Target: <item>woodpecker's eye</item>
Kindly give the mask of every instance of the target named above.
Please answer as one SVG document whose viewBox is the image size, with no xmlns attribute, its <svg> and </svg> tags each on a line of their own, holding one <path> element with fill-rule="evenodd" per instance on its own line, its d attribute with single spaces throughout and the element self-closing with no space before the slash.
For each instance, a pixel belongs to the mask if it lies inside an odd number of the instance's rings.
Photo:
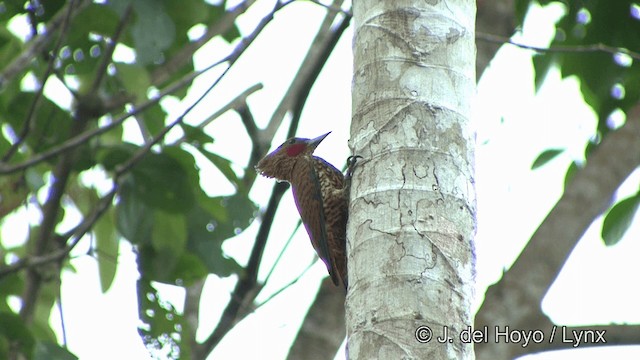
<svg viewBox="0 0 640 360">
<path fill-rule="evenodd" d="M 295 139 L 291 138 L 293 139 L 290 139 L 287 141 L 288 145 L 293 145 L 295 143 Z"/>
</svg>

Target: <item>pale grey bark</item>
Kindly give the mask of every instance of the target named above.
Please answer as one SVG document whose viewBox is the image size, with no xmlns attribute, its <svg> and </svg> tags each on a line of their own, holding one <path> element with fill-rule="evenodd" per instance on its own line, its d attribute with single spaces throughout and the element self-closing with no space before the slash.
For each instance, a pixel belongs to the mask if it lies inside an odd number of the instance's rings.
<svg viewBox="0 0 640 360">
<path fill-rule="evenodd" d="M 349 359 L 447 358 L 464 359 L 473 358 L 473 347 L 458 340 L 459 332 L 472 325 L 473 259 L 472 243 L 475 232 L 474 135 L 470 128 L 471 100 L 475 91 L 474 1 L 446 1 L 435 2 L 354 0 L 355 37 L 354 54 L 353 113 L 350 145 L 354 153 L 363 157 L 356 170 L 352 186 L 348 232 L 349 275 L 350 287 L 346 303 Z M 427 325 L 437 337 L 446 326 L 452 342 L 438 343 L 435 338 L 423 344 L 415 339 L 416 330 Z"/>
</svg>

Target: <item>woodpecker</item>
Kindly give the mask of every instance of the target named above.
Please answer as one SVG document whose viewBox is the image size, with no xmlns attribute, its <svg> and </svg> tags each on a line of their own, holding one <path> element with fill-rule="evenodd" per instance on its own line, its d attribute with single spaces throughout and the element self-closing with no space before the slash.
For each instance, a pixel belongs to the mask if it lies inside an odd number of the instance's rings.
<svg viewBox="0 0 640 360">
<path fill-rule="evenodd" d="M 290 183 L 295 203 L 313 247 L 320 258 L 326 266 L 334 285 L 338 286 L 342 284 L 346 290 L 348 284 L 346 260 L 346 227 L 348 215 L 348 209 L 350 178 L 357 157 L 350 157 L 348 161 L 349 167 L 346 178 L 336 167 L 319 157 L 313 155 L 314 150 L 331 132 L 312 139 L 302 138 L 291 138 L 287 140 L 275 150 L 258 162 L 256 169 L 261 175 Z"/>
</svg>

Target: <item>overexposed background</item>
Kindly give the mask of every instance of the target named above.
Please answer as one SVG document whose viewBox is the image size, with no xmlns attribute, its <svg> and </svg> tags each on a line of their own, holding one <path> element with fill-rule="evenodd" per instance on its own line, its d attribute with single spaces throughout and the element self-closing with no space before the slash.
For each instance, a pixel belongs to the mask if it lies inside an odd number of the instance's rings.
<svg viewBox="0 0 640 360">
<path fill-rule="evenodd" d="M 558 72 L 552 72 L 539 93 L 535 95 L 531 52 L 506 45 L 500 51 L 479 83 L 473 118 L 477 132 L 476 179 L 478 199 L 477 268 L 477 307 L 481 304 L 486 287 L 499 280 L 503 270 L 509 267 L 532 234 L 562 193 L 565 172 L 572 160 L 583 158 L 586 141 L 594 134 L 597 122 L 594 113 L 582 102 L 578 82 L 572 79 L 561 80 Z M 618 245 L 606 248 L 600 238 L 601 221 L 595 222 L 578 245 L 543 303 L 544 311 L 558 324 L 577 325 L 640 322 L 640 296 L 629 275 L 640 273 L 639 218 L 634 225 Z M 86 254 L 88 239 L 74 250 L 76 271 L 63 273 L 62 304 L 68 342 L 71 351 L 82 359 L 144 359 L 150 357 L 137 334 L 136 280 L 138 276 L 134 256 L 128 243 L 122 242 L 116 279 L 107 294 L 101 294 L 96 261 Z M 295 73 L 325 13 L 322 8 L 310 2 L 296 2 L 281 11 L 222 82 L 190 116 L 196 122 L 257 82 L 264 84 L 264 89 L 249 97 L 249 104 L 259 126 L 265 126 Z M 249 358 L 258 359 L 284 359 L 291 343 L 326 271 L 322 263 L 316 263 L 298 282 L 259 308 L 231 331 L 209 357 L 213 359 Z M 313 88 L 298 130 L 300 137 L 313 137 L 332 131 L 315 152 L 340 168 L 349 154 L 347 144 L 351 112 L 352 32 L 351 28 L 344 35 Z M 239 170 L 249 159 L 250 141 L 236 115 L 229 113 L 212 123 L 207 130 L 216 140 L 212 150 L 236 163 Z M 315 258 L 305 230 L 299 230 L 258 301 L 262 301 L 300 274 Z M 204 292 L 199 335 L 201 340 L 211 331 L 228 300 L 236 279 L 210 276 Z M 553 35 L 553 21 L 563 14 L 560 6 L 533 9 L 517 42 L 544 47 Z M 286 194 L 282 203 L 264 255 L 264 264 L 274 263 L 299 218 L 290 194 Z M 242 234 L 225 242 L 225 252 L 245 264 L 259 225 L 256 221 Z M 38 222 L 37 216 L 25 211 L 14 215 L 2 227 L 2 239 L 20 243 L 26 239 L 27 222 Z M 215 69 L 198 79 L 186 101 L 167 100 L 162 104 L 176 117 L 206 89 L 217 75 Z M 195 55 L 196 66 L 203 68 L 225 56 L 232 45 L 214 40 Z M 248 34 L 272 5 L 272 1 L 259 1 L 237 21 L 242 33 Z M 201 175 L 204 188 L 212 195 L 228 194 L 234 191 L 220 174 L 210 171 Z M 540 169 L 531 172 L 531 165 L 540 152 L 550 148 L 564 148 L 564 153 Z M 273 182 L 260 177 L 250 195 L 257 204 L 266 204 Z M 591 356 L 640 357 L 640 347 L 592 350 Z M 182 310 L 184 293 L 179 287 L 160 285 L 163 298 Z M 636 171 L 620 189 L 619 196 L 624 197 L 636 192 L 640 174 Z M 68 107 L 71 98 L 61 96 L 55 82 L 49 82 L 45 93 Z M 564 351 L 530 358 L 582 358 L 587 354 Z M 17 33 L 24 33 L 24 23 L 17 18 L 13 27 Z M 132 54 L 122 47 L 115 56 L 125 59 Z M 284 141 L 286 135 L 283 127 L 272 147 Z M 139 142 L 138 132 L 128 131 L 129 140 Z M 60 329 L 60 313 L 54 312 L 53 323 Z M 101 184 L 101 176 L 97 173 L 88 180 Z M 194 37 L 203 29 L 193 28 Z M 263 266 L 262 279 L 269 269 Z"/>
</svg>

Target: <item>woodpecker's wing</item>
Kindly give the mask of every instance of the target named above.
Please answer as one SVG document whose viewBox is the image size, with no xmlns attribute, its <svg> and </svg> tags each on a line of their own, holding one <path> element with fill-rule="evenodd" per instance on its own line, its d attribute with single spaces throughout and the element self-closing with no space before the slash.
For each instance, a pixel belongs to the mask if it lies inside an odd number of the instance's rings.
<svg viewBox="0 0 640 360">
<path fill-rule="evenodd" d="M 348 194 L 345 190 L 345 186 L 344 175 L 335 167 L 323 159 L 318 157 L 314 157 L 314 164 L 319 180 L 322 193 L 323 204 L 325 219 L 325 226 L 327 230 L 327 241 L 330 255 L 333 265 L 346 290 L 348 286 L 346 256 L 346 229 L 348 214 Z"/>
<path fill-rule="evenodd" d="M 301 177 L 300 181 L 296 181 L 292 185 L 292 189 L 295 201 L 303 223 L 310 238 L 312 244 L 317 254 L 325 264 L 332 280 L 335 285 L 338 285 L 338 275 L 334 261 L 330 255 L 323 201 L 321 185 L 318 174 L 312 163 L 307 161 L 303 162 L 300 161 L 296 166 L 295 172 Z"/>
</svg>

